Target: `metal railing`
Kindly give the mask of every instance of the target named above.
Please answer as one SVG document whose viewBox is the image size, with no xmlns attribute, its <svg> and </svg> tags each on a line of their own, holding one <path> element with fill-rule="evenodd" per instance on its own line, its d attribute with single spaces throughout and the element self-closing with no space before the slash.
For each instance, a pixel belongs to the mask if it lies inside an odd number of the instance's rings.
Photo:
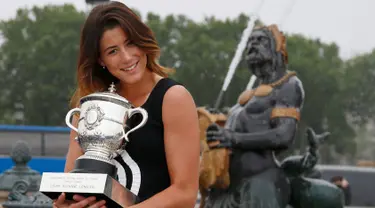
<svg viewBox="0 0 375 208">
<path fill-rule="evenodd" d="M 9 155 L 13 146 L 18 140 L 22 140 L 28 143 L 31 149 L 33 156 L 47 156 L 58 157 L 65 156 L 68 147 L 69 141 L 69 137 L 70 129 L 66 127 L 30 126 L 16 125 L 0 125 L 0 155 Z"/>
</svg>

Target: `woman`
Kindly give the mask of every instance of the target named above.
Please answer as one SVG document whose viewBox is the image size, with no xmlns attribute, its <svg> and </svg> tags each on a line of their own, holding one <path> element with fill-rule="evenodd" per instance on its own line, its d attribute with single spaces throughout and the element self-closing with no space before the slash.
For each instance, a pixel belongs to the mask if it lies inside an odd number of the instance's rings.
<svg viewBox="0 0 375 208">
<path fill-rule="evenodd" d="M 136 107 L 140 106 L 146 110 L 149 115 L 147 123 L 140 129 L 128 136 L 130 141 L 126 146 L 126 150 L 139 169 L 141 178 L 136 185 L 128 183 L 122 184 L 139 197 L 141 202 L 131 208 L 184 207 L 194 207 L 198 190 L 199 154 L 200 148 L 198 119 L 193 98 L 185 88 L 167 77 L 168 70 L 157 63 L 160 50 L 153 34 L 149 27 L 144 24 L 137 15 L 124 4 L 117 2 L 110 2 L 106 4 L 99 5 L 92 10 L 85 23 L 81 34 L 80 49 L 77 77 L 78 87 L 72 98 L 72 107 L 78 106 L 80 98 L 94 92 L 106 90 L 113 81 L 116 85 L 117 93 L 129 100 Z M 75 195 L 75 202 L 67 202 L 62 194 L 55 202 L 55 207 L 87 207 L 100 207 L 104 205 L 103 201 L 96 202 L 94 197 L 85 198 Z M 74 167 L 74 161 L 84 153 L 75 141 L 76 133 L 72 131 L 70 137 L 70 144 L 65 168 L 65 172 L 71 171 Z M 122 157 L 116 159 L 118 164 L 126 166 Z M 77 125 L 77 116 L 73 122 Z"/>
</svg>

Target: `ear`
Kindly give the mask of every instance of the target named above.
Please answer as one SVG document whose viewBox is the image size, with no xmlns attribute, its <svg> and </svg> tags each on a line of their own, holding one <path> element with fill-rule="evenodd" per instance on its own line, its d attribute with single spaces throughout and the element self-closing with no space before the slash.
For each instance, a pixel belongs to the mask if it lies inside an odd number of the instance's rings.
<svg viewBox="0 0 375 208">
<path fill-rule="evenodd" d="M 103 61 L 102 62 L 101 58 L 98 58 L 98 63 L 103 67 L 105 67 L 105 65 Z"/>
</svg>

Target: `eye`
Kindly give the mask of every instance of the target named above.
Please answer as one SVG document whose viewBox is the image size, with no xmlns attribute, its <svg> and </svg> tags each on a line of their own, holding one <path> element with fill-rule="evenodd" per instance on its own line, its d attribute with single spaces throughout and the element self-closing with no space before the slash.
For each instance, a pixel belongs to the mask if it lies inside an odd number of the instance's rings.
<svg viewBox="0 0 375 208">
<path fill-rule="evenodd" d="M 113 49 L 108 52 L 109 55 L 117 53 L 118 50 L 117 49 Z"/>
</svg>

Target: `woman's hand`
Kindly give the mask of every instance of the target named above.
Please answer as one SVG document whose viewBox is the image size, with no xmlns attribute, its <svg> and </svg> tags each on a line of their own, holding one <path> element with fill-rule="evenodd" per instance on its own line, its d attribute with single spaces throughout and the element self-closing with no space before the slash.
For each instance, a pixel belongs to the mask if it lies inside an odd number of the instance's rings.
<svg viewBox="0 0 375 208">
<path fill-rule="evenodd" d="M 73 198 L 73 200 L 66 200 L 65 193 L 62 193 L 58 198 L 53 204 L 53 208 L 87 208 L 85 207 L 92 208 L 105 208 L 105 200 L 100 200 L 102 201 L 97 202 L 95 197 L 93 196 L 86 198 L 82 196 L 78 195 L 74 195 Z"/>
</svg>

